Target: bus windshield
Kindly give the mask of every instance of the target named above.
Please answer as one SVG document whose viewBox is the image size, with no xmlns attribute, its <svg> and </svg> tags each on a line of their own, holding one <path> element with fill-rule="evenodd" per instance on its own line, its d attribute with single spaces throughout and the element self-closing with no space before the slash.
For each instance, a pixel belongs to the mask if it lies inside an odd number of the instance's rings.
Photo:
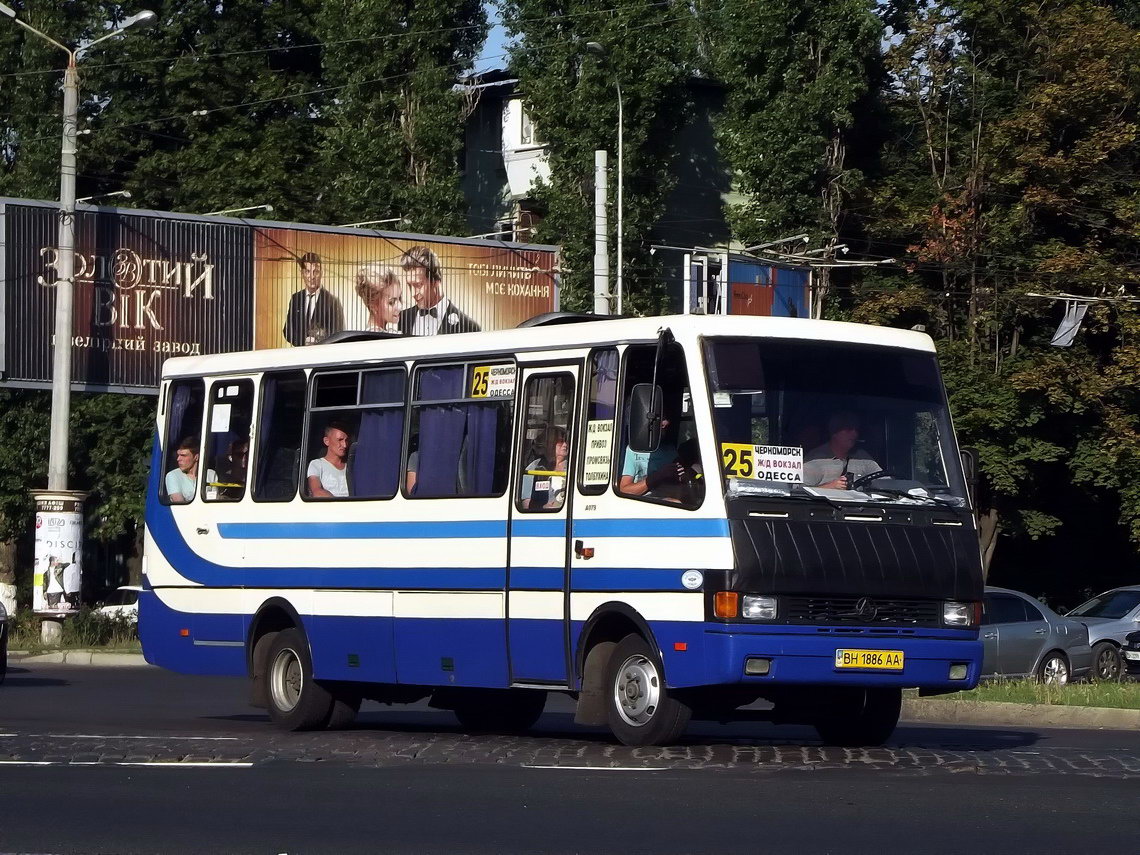
<svg viewBox="0 0 1140 855">
<path fill-rule="evenodd" d="M 935 354 L 878 346 L 806 340 L 709 338 L 704 346 L 718 447 L 729 494 L 823 497 L 833 500 L 851 499 L 964 506 L 966 493 Z"/>
</svg>

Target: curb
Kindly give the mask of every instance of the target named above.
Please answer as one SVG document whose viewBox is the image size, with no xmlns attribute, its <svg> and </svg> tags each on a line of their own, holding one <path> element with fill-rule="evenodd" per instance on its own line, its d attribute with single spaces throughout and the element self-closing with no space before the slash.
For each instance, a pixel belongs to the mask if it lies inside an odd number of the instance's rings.
<svg viewBox="0 0 1140 855">
<path fill-rule="evenodd" d="M 966 724 L 1101 729 L 1140 730 L 1140 710 L 1041 704 L 1023 704 L 1003 702 L 959 701 L 930 699 L 903 699 L 902 717 L 903 721 L 948 724 Z"/>
<path fill-rule="evenodd" d="M 93 650 L 75 649 L 33 654 L 19 651 L 9 651 L 9 662 L 17 665 L 53 664 L 83 665 L 105 667 L 135 667 L 148 665 L 142 653 L 111 653 Z"/>
</svg>

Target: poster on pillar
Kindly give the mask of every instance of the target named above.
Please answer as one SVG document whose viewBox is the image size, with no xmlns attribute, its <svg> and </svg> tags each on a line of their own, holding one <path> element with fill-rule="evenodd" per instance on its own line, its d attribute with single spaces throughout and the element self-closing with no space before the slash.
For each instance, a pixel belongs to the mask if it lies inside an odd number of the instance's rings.
<svg viewBox="0 0 1140 855">
<path fill-rule="evenodd" d="M 55 494 L 41 494 L 35 496 L 36 507 L 33 582 L 33 611 L 38 612 L 65 612 L 79 608 L 82 584 L 83 518 L 81 499 L 62 498 Z"/>
<path fill-rule="evenodd" d="M 75 389 L 156 388 L 162 362 L 168 357 L 248 349 L 252 340 L 252 255 L 249 229 L 241 224 L 142 212 L 136 214 L 117 209 L 79 211 L 75 225 L 72 375 Z M 4 331 L 3 372 L 5 380 L 47 384 L 51 380 L 58 250 L 58 210 L 47 205 L 6 203 L 2 211 L 4 243 L 2 265 Z"/>
</svg>

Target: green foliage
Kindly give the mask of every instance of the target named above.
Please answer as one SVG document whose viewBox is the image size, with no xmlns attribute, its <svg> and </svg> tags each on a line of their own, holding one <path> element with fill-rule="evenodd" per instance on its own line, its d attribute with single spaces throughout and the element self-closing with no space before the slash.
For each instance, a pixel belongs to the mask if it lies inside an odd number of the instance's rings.
<svg viewBox="0 0 1140 855">
<path fill-rule="evenodd" d="M 136 648 L 138 644 L 137 622 L 125 616 L 108 616 L 88 608 L 83 608 L 64 619 L 60 647 L 67 649 L 77 649 L 97 647 L 126 648 Z M 41 630 L 42 619 L 34 614 L 30 609 L 20 609 L 10 616 L 9 625 L 10 638 L 9 645 L 10 649 L 39 652 L 43 649 Z"/>
<path fill-rule="evenodd" d="M 624 310 L 628 313 L 657 311 L 663 297 L 649 251 L 649 234 L 661 213 L 671 185 L 669 166 L 675 153 L 674 140 L 685 118 L 693 39 L 692 18 L 684 4 L 638 0 L 503 0 L 503 21 L 516 41 L 511 49 L 511 65 L 540 140 L 548 145 L 551 180 L 536 194 L 547 215 L 536 237 L 563 246 L 562 308 L 580 309 L 592 307 L 594 235 L 594 150 L 607 149 L 610 153 L 610 194 L 616 195 L 617 84 L 621 86 L 624 108 Z M 588 54 L 584 44 L 590 40 L 605 46 L 605 58 Z M 610 216 L 611 252 L 616 248 L 616 217 Z"/>
<path fill-rule="evenodd" d="M 734 235 L 745 244 L 802 230 L 833 236 L 846 201 L 861 187 L 862 175 L 846 158 L 848 135 L 857 122 L 857 110 L 866 111 L 865 99 L 875 82 L 875 66 L 884 29 L 874 14 L 874 5 L 866 0 L 705 0 L 698 4 L 713 75 L 727 86 L 725 108 L 717 127 L 720 148 L 734 171 L 744 201 L 729 208 Z"/>
</svg>

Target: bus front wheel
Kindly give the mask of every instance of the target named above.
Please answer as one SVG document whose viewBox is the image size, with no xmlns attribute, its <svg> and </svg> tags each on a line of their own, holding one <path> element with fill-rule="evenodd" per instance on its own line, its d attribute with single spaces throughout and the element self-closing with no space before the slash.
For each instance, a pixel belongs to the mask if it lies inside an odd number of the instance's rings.
<svg viewBox="0 0 1140 855">
<path fill-rule="evenodd" d="M 691 708 L 671 695 L 665 684 L 660 659 L 649 643 L 641 635 L 631 634 L 620 641 L 611 655 L 607 667 L 606 688 L 608 724 L 615 737 L 626 746 L 664 745 L 674 742 L 685 729 L 691 715 Z"/>
<path fill-rule="evenodd" d="M 847 747 L 877 746 L 882 744 L 890 737 L 898 723 L 901 710 L 901 689 L 891 688 L 837 689 L 826 708 L 814 721 L 817 732 L 826 744 Z"/>
<path fill-rule="evenodd" d="M 266 677 L 267 681 L 268 711 L 273 722 L 283 729 L 292 731 L 320 729 L 328 724 L 334 710 L 334 696 L 314 680 L 312 664 L 307 642 L 303 634 L 294 627 L 278 632 L 269 651 Z"/>
</svg>

